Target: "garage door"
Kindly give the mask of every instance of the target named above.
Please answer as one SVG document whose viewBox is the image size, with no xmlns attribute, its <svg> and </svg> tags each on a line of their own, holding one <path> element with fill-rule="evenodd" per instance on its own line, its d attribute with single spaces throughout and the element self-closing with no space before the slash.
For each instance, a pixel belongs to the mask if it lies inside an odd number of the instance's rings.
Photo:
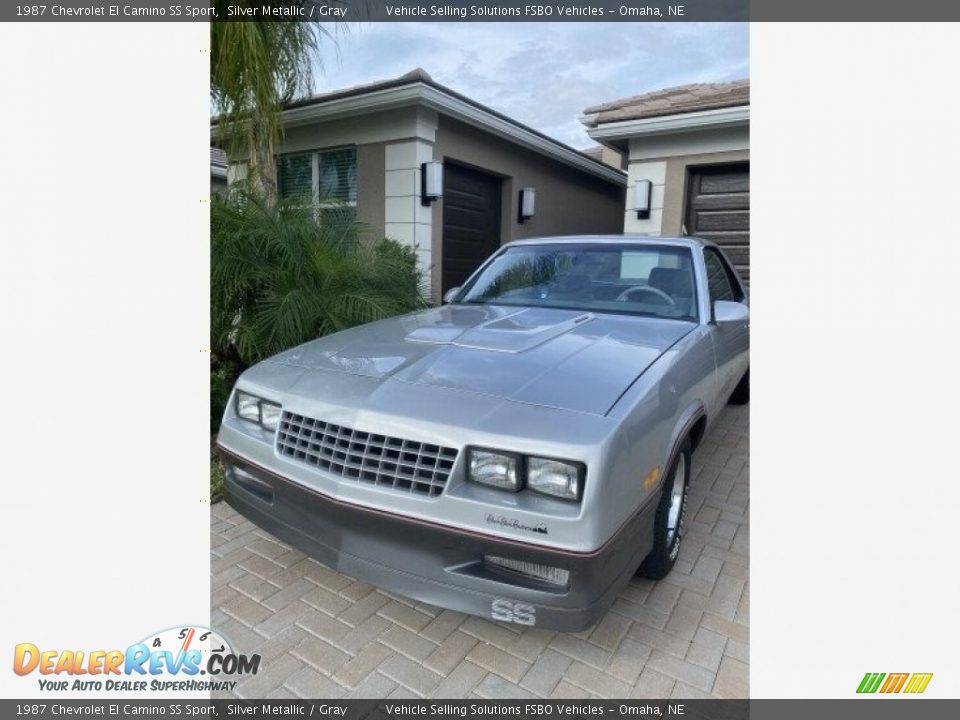
<svg viewBox="0 0 960 720">
<path fill-rule="evenodd" d="M 685 222 L 687 233 L 712 240 L 721 246 L 745 281 L 749 281 L 749 163 L 737 163 L 732 164 L 691 168 L 688 186 L 687 207 Z"/>
<path fill-rule="evenodd" d="M 444 180 L 442 248 L 442 291 L 461 285 L 500 245 L 501 199 L 501 181 L 498 177 L 453 164 L 444 163 Z"/>
</svg>

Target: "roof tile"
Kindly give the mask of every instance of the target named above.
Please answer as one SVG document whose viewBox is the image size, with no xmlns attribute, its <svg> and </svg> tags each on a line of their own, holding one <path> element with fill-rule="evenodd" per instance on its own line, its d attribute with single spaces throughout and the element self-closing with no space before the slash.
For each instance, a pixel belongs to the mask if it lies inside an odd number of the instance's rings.
<svg viewBox="0 0 960 720">
<path fill-rule="evenodd" d="M 743 79 L 726 83 L 697 83 L 663 89 L 589 107 L 583 112 L 587 116 L 583 122 L 591 128 L 603 123 L 688 113 L 744 105 L 749 105 L 749 79 Z"/>
</svg>

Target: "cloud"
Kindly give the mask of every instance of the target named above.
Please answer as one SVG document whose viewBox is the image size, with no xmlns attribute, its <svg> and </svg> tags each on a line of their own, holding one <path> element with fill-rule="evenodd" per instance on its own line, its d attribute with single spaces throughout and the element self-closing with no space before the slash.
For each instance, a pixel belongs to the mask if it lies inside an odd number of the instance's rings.
<svg viewBox="0 0 960 720">
<path fill-rule="evenodd" d="M 585 132 L 578 118 L 584 107 L 673 85 L 738 79 L 749 76 L 749 25 L 742 23 L 426 23 L 358 23 L 338 28 L 336 42 L 324 44 L 322 71 L 317 74 L 317 92 L 321 92 L 394 77 L 421 66 L 438 82 L 572 146 L 582 148 L 595 144 Z"/>
</svg>

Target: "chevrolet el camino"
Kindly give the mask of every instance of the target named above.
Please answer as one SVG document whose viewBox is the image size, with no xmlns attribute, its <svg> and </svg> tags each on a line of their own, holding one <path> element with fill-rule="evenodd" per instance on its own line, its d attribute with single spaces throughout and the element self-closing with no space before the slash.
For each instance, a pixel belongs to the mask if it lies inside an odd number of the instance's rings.
<svg viewBox="0 0 960 720">
<path fill-rule="evenodd" d="M 447 292 L 443 306 L 358 327 L 309 342 L 256 364 L 238 379 L 217 440 L 225 464 L 227 501 L 249 520 L 336 570 L 394 592 L 438 606 L 522 625 L 577 631 L 595 624 L 637 570 L 659 580 L 673 568 L 683 539 L 691 456 L 726 403 L 749 401 L 749 310 L 745 287 L 720 248 L 696 237 L 550 237 L 505 244 L 460 287 Z"/>
</svg>

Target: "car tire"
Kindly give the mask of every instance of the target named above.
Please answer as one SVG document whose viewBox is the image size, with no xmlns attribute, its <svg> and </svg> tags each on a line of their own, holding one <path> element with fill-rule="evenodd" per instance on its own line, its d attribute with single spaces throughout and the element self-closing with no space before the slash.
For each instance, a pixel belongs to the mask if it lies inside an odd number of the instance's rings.
<svg viewBox="0 0 960 720">
<path fill-rule="evenodd" d="M 672 570 L 678 557 L 684 529 L 684 518 L 688 497 L 692 448 L 689 438 L 682 443 L 667 475 L 654 520 L 654 546 L 641 565 L 639 573 L 654 580 L 662 579 Z"/>
<path fill-rule="evenodd" d="M 734 405 L 744 405 L 749 403 L 750 398 L 749 369 L 748 369 L 737 385 L 730 397 L 729 404 Z"/>
</svg>

